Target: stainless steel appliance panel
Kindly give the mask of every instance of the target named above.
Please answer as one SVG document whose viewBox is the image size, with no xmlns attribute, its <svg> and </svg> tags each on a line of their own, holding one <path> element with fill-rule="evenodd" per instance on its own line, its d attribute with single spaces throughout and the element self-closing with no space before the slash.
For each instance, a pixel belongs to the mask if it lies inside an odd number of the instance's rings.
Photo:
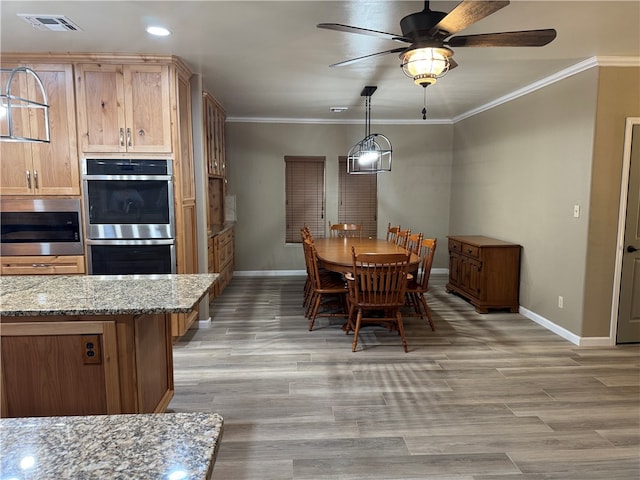
<svg viewBox="0 0 640 480">
<path fill-rule="evenodd" d="M 83 159 L 83 182 L 86 213 L 85 217 L 87 237 L 93 239 L 169 239 L 175 237 L 174 224 L 173 181 L 171 160 Z"/>
<path fill-rule="evenodd" d="M 7 256 L 46 255 L 84 255 L 80 200 L 76 199 L 1 199 L 0 204 L 0 254 Z"/>
<path fill-rule="evenodd" d="M 175 273 L 176 260 L 175 255 L 175 246 L 173 240 L 148 239 L 150 240 L 87 240 L 87 246 L 89 270 L 89 274 L 117 275 L 126 274 L 160 274 Z"/>
</svg>

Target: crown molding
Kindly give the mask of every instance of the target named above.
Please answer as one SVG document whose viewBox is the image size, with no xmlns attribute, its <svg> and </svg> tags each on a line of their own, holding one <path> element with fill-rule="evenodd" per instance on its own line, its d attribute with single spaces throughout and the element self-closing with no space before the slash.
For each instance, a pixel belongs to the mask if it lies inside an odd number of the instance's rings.
<svg viewBox="0 0 640 480">
<path fill-rule="evenodd" d="M 598 66 L 603 67 L 640 67 L 640 57 L 621 57 L 607 56 L 605 57 L 591 57 L 556 73 L 506 95 L 498 98 L 488 103 L 466 112 L 452 119 L 454 124 L 460 121 L 503 104 L 511 101 L 545 87 L 574 75 Z"/>
<path fill-rule="evenodd" d="M 346 119 L 340 120 L 312 118 L 260 117 L 226 117 L 226 123 L 267 123 L 290 124 L 313 124 L 360 125 L 363 123 L 362 119 Z M 452 119 L 429 119 L 425 120 L 419 119 L 378 119 L 376 120 L 371 120 L 370 124 L 391 125 L 409 125 L 414 124 L 418 125 L 431 124 L 453 124 Z"/>
</svg>

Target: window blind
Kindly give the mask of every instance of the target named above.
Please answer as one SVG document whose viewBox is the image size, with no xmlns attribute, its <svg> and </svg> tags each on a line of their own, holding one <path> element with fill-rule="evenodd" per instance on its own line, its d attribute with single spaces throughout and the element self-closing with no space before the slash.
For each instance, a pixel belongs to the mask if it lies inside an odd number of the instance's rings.
<svg viewBox="0 0 640 480">
<path fill-rule="evenodd" d="M 324 175 L 325 157 L 293 156 L 285 156 L 285 162 L 286 218 L 285 242 L 290 243 L 301 243 L 300 229 L 305 225 L 310 228 L 312 235 L 316 238 L 325 238 L 325 214 Z"/>
<path fill-rule="evenodd" d="M 347 174 L 346 157 L 339 157 L 339 190 L 338 223 L 354 223 L 363 225 L 362 236 L 376 238 L 377 234 L 377 175 L 373 174 Z"/>
</svg>

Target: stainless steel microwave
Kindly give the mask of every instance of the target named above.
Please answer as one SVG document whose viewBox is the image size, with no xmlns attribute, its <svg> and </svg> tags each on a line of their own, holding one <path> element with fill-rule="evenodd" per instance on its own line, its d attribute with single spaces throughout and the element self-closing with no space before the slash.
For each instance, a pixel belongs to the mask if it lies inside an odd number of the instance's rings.
<svg viewBox="0 0 640 480">
<path fill-rule="evenodd" d="M 84 255 L 80 199 L 0 199 L 0 255 L 7 256 L 50 255 Z"/>
</svg>

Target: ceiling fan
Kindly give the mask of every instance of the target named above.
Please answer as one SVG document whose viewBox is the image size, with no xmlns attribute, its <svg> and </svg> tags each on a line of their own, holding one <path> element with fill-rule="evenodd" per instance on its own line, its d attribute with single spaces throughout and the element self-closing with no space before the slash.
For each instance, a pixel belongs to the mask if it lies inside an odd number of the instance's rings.
<svg viewBox="0 0 640 480">
<path fill-rule="evenodd" d="M 450 47 L 532 47 L 543 46 L 551 42 L 556 36 L 555 29 L 548 29 L 451 36 L 510 4 L 508 0 L 485 1 L 471 0 L 463 0 L 449 13 L 431 10 L 427 0 L 422 11 L 407 15 L 400 20 L 401 35 L 378 31 L 370 29 L 335 23 L 319 23 L 317 27 L 331 30 L 368 35 L 384 38 L 409 45 L 371 54 L 332 64 L 331 67 L 343 66 L 367 59 L 392 53 L 397 53 L 402 62 L 401 66 L 405 74 L 413 79 L 416 84 L 426 87 L 458 65 L 452 58 L 454 52 Z"/>
</svg>

